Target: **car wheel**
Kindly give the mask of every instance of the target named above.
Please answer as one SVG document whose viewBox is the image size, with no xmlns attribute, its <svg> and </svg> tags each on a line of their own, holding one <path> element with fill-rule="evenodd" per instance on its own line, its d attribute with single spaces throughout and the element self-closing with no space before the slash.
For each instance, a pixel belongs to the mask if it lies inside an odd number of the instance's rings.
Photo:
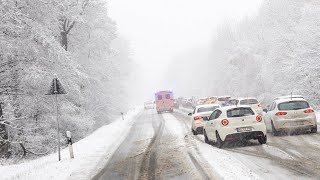
<svg viewBox="0 0 320 180">
<path fill-rule="evenodd" d="M 193 135 L 198 135 L 197 131 L 194 131 L 192 127 L 192 131 Z"/>
<path fill-rule="evenodd" d="M 258 142 L 261 144 L 266 144 L 267 140 L 267 136 L 266 135 L 258 138 Z"/>
<path fill-rule="evenodd" d="M 221 139 L 218 132 L 216 132 L 216 145 L 218 148 L 222 148 L 224 143 Z"/>
<path fill-rule="evenodd" d="M 211 142 L 208 138 L 205 130 L 204 129 L 204 133 L 205 143 L 206 143 L 211 145 L 212 143 Z"/>
<path fill-rule="evenodd" d="M 271 120 L 272 132 L 273 137 L 274 136 L 278 136 L 279 134 L 279 133 L 275 128 L 273 123 Z"/>
<path fill-rule="evenodd" d="M 317 133 L 317 125 L 311 129 L 311 133 Z"/>
<path fill-rule="evenodd" d="M 159 111 L 156 113 L 161 114 L 161 112 Z"/>
</svg>

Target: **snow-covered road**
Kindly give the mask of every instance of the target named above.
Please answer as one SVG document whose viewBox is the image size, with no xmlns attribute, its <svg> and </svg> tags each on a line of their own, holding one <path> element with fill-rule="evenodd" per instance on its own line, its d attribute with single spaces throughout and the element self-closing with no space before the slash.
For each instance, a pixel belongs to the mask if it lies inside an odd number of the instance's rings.
<svg viewBox="0 0 320 180">
<path fill-rule="evenodd" d="M 99 129 L 91 135 L 75 144 L 76 158 L 72 160 L 68 159 L 67 150 L 63 150 L 63 158 L 61 162 L 57 162 L 56 153 L 33 161 L 16 165 L 0 167 L 1 179 L 99 179 L 224 179 L 320 179 L 320 134 L 304 134 L 288 136 L 280 136 L 274 137 L 268 134 L 268 143 L 264 146 L 253 140 L 245 144 L 229 144 L 223 149 L 219 149 L 211 145 L 206 144 L 202 135 L 195 136 L 191 133 L 190 120 L 186 113 L 191 110 L 182 108 L 172 113 L 157 114 L 156 110 L 146 110 L 131 112 L 123 122 L 121 119 Z"/>
</svg>

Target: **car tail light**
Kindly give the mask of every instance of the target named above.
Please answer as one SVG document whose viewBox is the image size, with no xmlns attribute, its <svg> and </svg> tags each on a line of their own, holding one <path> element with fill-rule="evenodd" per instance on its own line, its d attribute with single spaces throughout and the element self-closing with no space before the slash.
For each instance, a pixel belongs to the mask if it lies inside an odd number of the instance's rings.
<svg viewBox="0 0 320 180">
<path fill-rule="evenodd" d="M 305 113 L 313 113 L 315 111 L 312 109 L 308 109 L 303 112 Z"/>
<path fill-rule="evenodd" d="M 226 119 L 224 119 L 221 121 L 222 125 L 227 126 L 229 123 L 230 122 Z"/>
<path fill-rule="evenodd" d="M 196 116 L 195 115 L 194 120 L 199 120 L 203 118 L 200 116 Z"/>
<path fill-rule="evenodd" d="M 256 115 L 256 120 L 259 122 L 263 121 L 262 120 L 262 116 L 258 115 L 257 117 Z"/>
<path fill-rule="evenodd" d="M 274 115 L 278 116 L 282 116 L 287 115 L 287 112 L 278 112 Z"/>
</svg>

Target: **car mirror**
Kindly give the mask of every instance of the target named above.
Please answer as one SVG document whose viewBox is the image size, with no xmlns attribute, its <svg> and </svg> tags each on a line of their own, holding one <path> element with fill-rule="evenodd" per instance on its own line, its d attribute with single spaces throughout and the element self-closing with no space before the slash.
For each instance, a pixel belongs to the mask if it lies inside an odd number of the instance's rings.
<svg viewBox="0 0 320 180">
<path fill-rule="evenodd" d="M 266 114 L 268 111 L 267 109 L 263 109 L 263 110 Z"/>
<path fill-rule="evenodd" d="M 188 116 L 192 116 L 192 113 L 188 113 Z"/>
</svg>

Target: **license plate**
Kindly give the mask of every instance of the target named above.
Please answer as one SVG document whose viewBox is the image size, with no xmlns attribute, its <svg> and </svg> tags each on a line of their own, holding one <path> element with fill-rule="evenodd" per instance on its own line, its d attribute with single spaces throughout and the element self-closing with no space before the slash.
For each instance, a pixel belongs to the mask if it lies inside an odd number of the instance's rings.
<svg viewBox="0 0 320 180">
<path fill-rule="evenodd" d="M 291 122 L 290 124 L 291 126 L 295 126 L 304 125 L 304 122 Z"/>
<path fill-rule="evenodd" d="M 237 128 L 237 132 L 248 132 L 252 131 L 252 128 L 250 127 L 243 127 L 241 128 Z"/>
</svg>

